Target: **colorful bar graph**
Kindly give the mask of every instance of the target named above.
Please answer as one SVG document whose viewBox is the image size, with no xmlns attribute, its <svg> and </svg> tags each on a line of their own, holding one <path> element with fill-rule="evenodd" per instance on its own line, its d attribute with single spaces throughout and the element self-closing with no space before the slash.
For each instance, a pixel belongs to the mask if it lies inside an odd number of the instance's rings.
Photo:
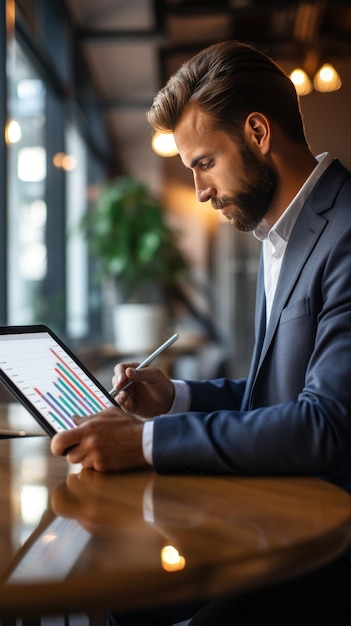
<svg viewBox="0 0 351 626">
<path fill-rule="evenodd" d="M 74 428 L 75 424 L 72 418 L 73 415 L 86 416 L 98 412 L 107 407 L 107 405 L 84 381 L 81 376 L 78 376 L 59 354 L 54 349 L 50 349 L 56 361 L 56 366 L 53 371 L 58 377 L 51 382 L 55 389 L 59 392 L 58 396 L 53 395 L 50 391 L 43 392 L 35 386 L 34 390 L 49 407 L 51 417 L 58 422 L 62 429 Z"/>
</svg>

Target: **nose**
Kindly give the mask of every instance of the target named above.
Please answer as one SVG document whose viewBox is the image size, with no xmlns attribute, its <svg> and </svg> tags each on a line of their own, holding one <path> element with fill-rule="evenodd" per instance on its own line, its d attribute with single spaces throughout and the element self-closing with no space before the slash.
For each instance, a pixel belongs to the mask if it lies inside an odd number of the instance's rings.
<svg viewBox="0 0 351 626">
<path fill-rule="evenodd" d="M 216 193 L 216 189 L 212 186 L 206 184 L 205 182 L 201 180 L 199 176 L 194 173 L 194 182 L 196 194 L 197 198 L 199 202 L 205 202 L 211 199 Z"/>
<path fill-rule="evenodd" d="M 199 202 L 206 202 L 212 198 L 215 194 L 213 191 L 213 188 L 207 187 L 209 188 L 207 188 L 203 190 L 196 190 L 196 192 L 197 198 Z"/>
</svg>

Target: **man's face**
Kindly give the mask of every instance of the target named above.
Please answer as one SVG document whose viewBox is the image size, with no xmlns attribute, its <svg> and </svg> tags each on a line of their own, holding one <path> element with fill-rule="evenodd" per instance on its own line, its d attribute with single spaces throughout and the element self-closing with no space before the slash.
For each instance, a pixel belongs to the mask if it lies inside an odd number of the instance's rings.
<svg viewBox="0 0 351 626">
<path fill-rule="evenodd" d="M 176 127 L 174 134 L 175 140 L 182 160 L 185 166 L 192 169 L 197 197 L 200 202 L 204 202 L 210 199 L 213 208 L 220 210 L 239 231 L 253 231 L 267 213 L 274 197 L 277 186 L 277 178 L 273 170 L 257 157 L 248 147 L 243 137 L 239 142 L 226 132 L 219 130 L 214 130 L 211 118 L 202 112 L 194 105 L 188 105 Z"/>
</svg>

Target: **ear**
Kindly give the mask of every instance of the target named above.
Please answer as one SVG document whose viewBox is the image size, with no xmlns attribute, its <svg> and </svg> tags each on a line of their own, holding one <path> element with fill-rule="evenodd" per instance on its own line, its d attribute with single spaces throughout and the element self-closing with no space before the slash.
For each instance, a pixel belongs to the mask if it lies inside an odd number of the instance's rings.
<svg viewBox="0 0 351 626">
<path fill-rule="evenodd" d="M 246 119 L 244 127 L 244 133 L 249 144 L 259 150 L 262 155 L 265 155 L 269 152 L 271 144 L 271 126 L 267 117 L 263 114 L 258 112 L 250 113 Z"/>
</svg>

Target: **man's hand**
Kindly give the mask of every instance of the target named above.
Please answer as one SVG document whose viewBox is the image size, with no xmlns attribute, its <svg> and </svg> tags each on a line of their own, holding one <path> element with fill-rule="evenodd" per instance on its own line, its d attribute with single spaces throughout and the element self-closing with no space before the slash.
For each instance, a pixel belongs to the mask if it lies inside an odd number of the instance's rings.
<svg viewBox="0 0 351 626">
<path fill-rule="evenodd" d="M 77 427 L 56 434 L 51 440 L 51 451 L 56 455 L 63 455 L 67 449 L 67 459 L 74 464 L 79 463 L 85 468 L 91 468 L 101 472 L 118 471 L 150 467 L 143 457 L 142 448 L 142 435 L 143 423 L 134 416 L 123 412 L 116 407 L 106 409 L 95 415 L 84 418 L 74 418 Z"/>
<path fill-rule="evenodd" d="M 130 381 L 134 382 L 125 390 L 120 392 L 116 397 L 118 403 L 125 412 L 144 417 L 153 417 L 168 412 L 172 405 L 175 393 L 174 386 L 170 379 L 165 375 L 163 371 L 157 368 L 148 367 L 138 370 L 135 369 L 138 363 L 129 363 L 117 364 L 114 368 L 114 375 L 112 379 L 112 383 L 117 389 Z"/>
</svg>

